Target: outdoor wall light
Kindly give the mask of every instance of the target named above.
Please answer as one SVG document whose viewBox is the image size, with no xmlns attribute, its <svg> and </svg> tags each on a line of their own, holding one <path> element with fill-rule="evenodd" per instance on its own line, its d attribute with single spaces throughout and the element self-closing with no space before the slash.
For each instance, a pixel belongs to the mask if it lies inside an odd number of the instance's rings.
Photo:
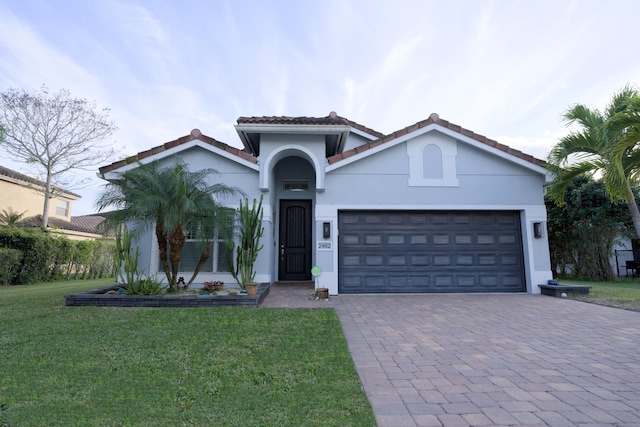
<svg viewBox="0 0 640 427">
<path fill-rule="evenodd" d="M 543 236 L 543 223 L 541 222 L 535 222 L 533 223 L 533 227 L 534 237 L 537 238 L 542 238 Z"/>
<path fill-rule="evenodd" d="M 323 238 L 327 238 L 326 239 L 330 238 L 330 222 L 324 222 L 323 225 Z"/>
</svg>

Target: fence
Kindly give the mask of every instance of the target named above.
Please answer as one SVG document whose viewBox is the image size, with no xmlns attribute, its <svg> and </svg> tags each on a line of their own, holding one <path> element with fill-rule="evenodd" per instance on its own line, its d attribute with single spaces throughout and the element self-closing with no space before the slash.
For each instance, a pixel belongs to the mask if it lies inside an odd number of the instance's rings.
<svg viewBox="0 0 640 427">
<path fill-rule="evenodd" d="M 640 255 L 639 251 L 629 250 L 614 250 L 615 265 L 611 265 L 615 270 L 618 277 L 625 276 L 634 276 L 632 277 L 640 276 Z"/>
</svg>

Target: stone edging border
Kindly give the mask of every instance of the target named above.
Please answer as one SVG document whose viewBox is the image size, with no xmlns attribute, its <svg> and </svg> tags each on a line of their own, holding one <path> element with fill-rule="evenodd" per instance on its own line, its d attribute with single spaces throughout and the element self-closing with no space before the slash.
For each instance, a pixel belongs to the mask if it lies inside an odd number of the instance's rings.
<svg viewBox="0 0 640 427">
<path fill-rule="evenodd" d="M 270 283 L 261 283 L 255 296 L 239 295 L 225 295 L 221 296 L 213 295 L 172 295 L 150 296 L 107 294 L 105 292 L 119 288 L 119 286 L 111 286 L 68 295 L 65 295 L 65 306 L 93 306 L 116 307 L 203 307 L 226 306 L 251 306 L 258 307 L 270 292 Z"/>
</svg>

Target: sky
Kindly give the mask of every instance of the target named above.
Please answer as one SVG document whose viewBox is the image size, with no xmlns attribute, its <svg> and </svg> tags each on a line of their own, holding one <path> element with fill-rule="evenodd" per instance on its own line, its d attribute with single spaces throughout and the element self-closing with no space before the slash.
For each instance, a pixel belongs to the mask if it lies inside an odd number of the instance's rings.
<svg viewBox="0 0 640 427">
<path fill-rule="evenodd" d="M 114 161 L 189 134 L 192 128 L 236 148 L 242 146 L 233 126 L 239 116 L 326 116 L 333 110 L 341 116 L 386 134 L 427 118 L 435 111 L 441 118 L 544 160 L 553 144 L 569 132 L 562 114 L 575 103 L 603 109 L 613 94 L 627 84 L 640 86 L 640 58 L 637 54 L 637 18 L 640 14 L 640 1 L 634 0 L 415 0 L 290 0 L 194 0 L 168 1 L 110 0 L 0 0 L 0 91 L 15 88 L 37 92 L 43 84 L 52 92 L 67 88 L 73 97 L 95 101 L 100 109 L 106 107 L 119 129 L 108 142 L 119 152 Z M 73 204 L 73 216 L 92 213 L 104 182 L 96 177 L 97 168 L 106 164 L 97 164 L 93 170 L 77 172 L 75 179 L 89 182 L 68 188 L 83 197 Z M 0 143 L 0 161 L 7 167 L 33 175 L 33 168 L 9 159 Z"/>
</svg>

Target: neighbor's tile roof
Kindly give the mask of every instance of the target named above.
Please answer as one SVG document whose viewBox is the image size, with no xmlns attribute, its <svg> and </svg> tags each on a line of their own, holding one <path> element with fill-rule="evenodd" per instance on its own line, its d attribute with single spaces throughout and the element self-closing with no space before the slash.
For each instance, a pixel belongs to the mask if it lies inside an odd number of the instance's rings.
<svg viewBox="0 0 640 427">
<path fill-rule="evenodd" d="M 452 130 L 458 133 L 490 146 L 521 159 L 542 167 L 546 165 L 545 161 L 499 143 L 482 135 L 477 134 L 460 126 L 439 118 L 438 114 L 432 113 L 427 119 L 416 123 L 375 140 L 339 154 L 334 155 L 328 158 L 329 164 L 335 163 L 359 153 L 391 141 L 415 131 L 421 128 L 434 124 L 436 124 Z"/>
<path fill-rule="evenodd" d="M 4 176 L 28 183 L 43 187 L 45 186 L 45 183 L 29 176 L 5 167 L 0 165 L 0 176 Z M 57 191 L 73 197 L 81 198 L 80 195 L 64 189 L 54 186 L 53 188 Z"/>
<path fill-rule="evenodd" d="M 299 117 L 279 116 L 239 117 L 237 120 L 237 124 L 269 124 L 300 125 L 336 125 L 349 126 L 381 139 L 384 135 L 384 134 L 337 115 L 333 110 L 327 117 L 313 117 L 303 116 Z"/>
<path fill-rule="evenodd" d="M 102 234 L 94 229 L 96 228 L 87 227 L 55 217 L 48 217 L 48 228 L 57 228 L 70 231 L 80 232 L 94 234 Z M 38 213 L 38 215 L 26 218 L 21 222 L 29 226 L 37 227 L 41 226 L 42 222 L 42 215 Z"/>
<path fill-rule="evenodd" d="M 198 129 L 193 129 L 189 135 L 177 139 L 152 148 L 125 159 L 100 168 L 99 171 L 102 174 L 112 171 L 132 163 L 138 162 L 143 159 L 170 149 L 197 139 L 225 151 L 238 156 L 252 163 L 257 163 L 257 159 L 253 156 L 245 151 L 230 146 L 215 139 L 202 134 Z"/>
<path fill-rule="evenodd" d="M 99 213 L 86 215 L 76 216 L 71 217 L 71 222 L 74 226 L 83 228 L 89 230 L 93 230 L 93 232 L 99 234 L 103 234 L 99 227 L 103 223 L 110 212 L 106 212 L 104 213 Z"/>
</svg>

